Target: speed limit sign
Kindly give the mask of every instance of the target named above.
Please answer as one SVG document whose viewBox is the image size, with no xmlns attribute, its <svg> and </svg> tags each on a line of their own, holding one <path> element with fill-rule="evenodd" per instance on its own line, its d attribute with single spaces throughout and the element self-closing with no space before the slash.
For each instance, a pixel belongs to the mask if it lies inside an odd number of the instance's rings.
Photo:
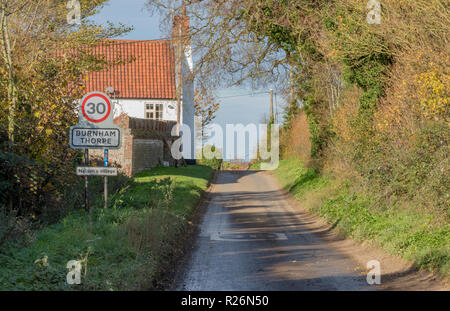
<svg viewBox="0 0 450 311">
<path fill-rule="evenodd" d="M 121 146 L 121 130 L 113 122 L 114 107 L 110 98 L 105 94 L 101 92 L 92 92 L 85 95 L 82 99 L 79 106 L 79 124 L 75 125 L 70 128 L 70 146 L 75 149 L 119 149 Z"/>
<path fill-rule="evenodd" d="M 84 96 L 82 100 L 81 111 L 84 117 L 90 122 L 96 123 L 100 123 L 106 120 L 110 116 L 111 112 L 111 101 L 108 96 L 102 93 L 98 92 L 94 92 L 88 94 Z"/>
</svg>

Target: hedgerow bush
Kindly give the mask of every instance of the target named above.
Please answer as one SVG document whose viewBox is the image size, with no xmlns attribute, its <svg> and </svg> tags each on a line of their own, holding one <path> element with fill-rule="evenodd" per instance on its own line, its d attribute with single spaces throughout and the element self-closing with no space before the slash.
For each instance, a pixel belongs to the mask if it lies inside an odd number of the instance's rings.
<svg viewBox="0 0 450 311">
<path fill-rule="evenodd" d="M 252 12 L 254 29 L 268 36 L 286 52 L 291 66 L 291 83 L 298 101 L 303 104 L 302 110 L 287 108 L 281 142 L 282 156 L 306 159 L 305 148 L 309 149 L 310 163 L 323 171 L 345 178 L 357 179 L 360 186 L 366 189 L 378 200 L 392 206 L 401 201 L 405 208 L 433 210 L 442 223 L 448 223 L 449 206 L 448 187 L 449 115 L 450 81 L 447 39 L 449 34 L 448 7 L 444 0 L 392 1 L 381 1 L 381 24 L 369 24 L 366 19 L 369 11 L 365 1 L 352 0 L 336 1 L 315 1 L 303 0 L 299 3 L 284 2 L 276 4 L 276 9 L 265 9 L 272 1 L 260 0 L 253 7 L 263 9 L 264 15 Z M 308 128 L 304 127 L 304 120 L 297 116 L 307 115 Z M 309 137 L 308 143 L 303 139 Z"/>
<path fill-rule="evenodd" d="M 214 146 L 205 145 L 202 151 L 203 155 L 201 159 L 197 160 L 199 164 L 211 167 L 214 170 L 220 170 L 223 160 L 222 154 L 222 150 L 218 149 Z M 209 155 L 209 151 L 214 155 L 211 158 Z M 208 154 L 205 153 L 205 150 L 208 150 Z M 219 154 L 217 156 L 215 153 Z"/>
</svg>

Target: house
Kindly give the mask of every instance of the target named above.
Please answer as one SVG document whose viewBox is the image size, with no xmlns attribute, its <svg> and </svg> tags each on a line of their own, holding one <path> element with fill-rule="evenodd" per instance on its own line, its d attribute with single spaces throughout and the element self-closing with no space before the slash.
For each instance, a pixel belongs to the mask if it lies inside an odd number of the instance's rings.
<svg viewBox="0 0 450 311">
<path fill-rule="evenodd" d="M 109 62 L 119 59 L 123 64 L 111 66 L 100 72 L 92 72 L 88 74 L 86 84 L 86 93 L 94 91 L 101 91 L 109 94 L 116 104 L 115 118 L 123 113 L 135 118 L 172 121 L 177 121 L 177 99 L 175 71 L 175 55 L 174 47 L 170 40 L 104 40 L 106 41 L 93 49 L 93 53 Z M 184 105 L 190 105 L 186 102 L 187 96 L 183 96 Z M 107 88 L 112 88 L 111 92 L 107 92 Z"/>
<path fill-rule="evenodd" d="M 165 121 L 137 118 L 130 117 L 125 113 L 114 119 L 114 123 L 122 129 L 122 147 L 117 150 L 109 150 L 109 162 L 112 164 L 120 164 L 120 171 L 129 176 L 133 175 L 143 170 L 152 168 L 158 165 L 168 164 L 173 166 L 175 163 L 171 155 L 170 146 L 177 137 L 171 134 L 172 128 L 176 125 L 176 121 Z M 103 165 L 103 150 L 91 150 L 91 155 L 99 165 Z"/>
<path fill-rule="evenodd" d="M 120 58 L 120 63 L 112 65 L 101 71 L 89 73 L 86 80 L 86 88 L 85 93 L 99 91 L 107 93 L 115 103 L 114 117 L 124 114 L 132 118 L 160 121 L 175 121 L 189 126 L 193 132 L 195 111 L 194 104 L 194 94 L 193 83 L 190 78 L 193 72 L 193 63 L 189 37 L 189 20 L 184 9 L 183 14 L 174 18 L 172 40 L 106 40 L 92 49 L 91 53 L 109 62 L 113 62 Z M 194 159 L 193 153 L 183 147 L 183 155 L 185 159 Z M 182 143 L 193 142 L 193 138 L 185 136 Z"/>
</svg>

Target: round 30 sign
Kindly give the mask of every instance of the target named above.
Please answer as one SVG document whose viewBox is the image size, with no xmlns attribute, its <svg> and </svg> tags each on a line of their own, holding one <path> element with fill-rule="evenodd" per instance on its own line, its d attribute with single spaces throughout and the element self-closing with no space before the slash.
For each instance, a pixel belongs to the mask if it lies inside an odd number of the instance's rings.
<svg viewBox="0 0 450 311">
<path fill-rule="evenodd" d="M 96 123 L 100 123 L 108 119 L 111 113 L 111 101 L 109 97 L 105 94 L 100 92 L 92 92 L 87 94 L 83 97 L 81 107 L 81 111 L 86 120 L 90 122 Z"/>
</svg>

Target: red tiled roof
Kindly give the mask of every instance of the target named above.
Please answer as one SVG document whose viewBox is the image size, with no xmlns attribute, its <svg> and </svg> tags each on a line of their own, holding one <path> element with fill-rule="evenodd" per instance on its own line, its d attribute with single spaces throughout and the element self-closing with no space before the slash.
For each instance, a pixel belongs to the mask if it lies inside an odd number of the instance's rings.
<svg viewBox="0 0 450 311">
<path fill-rule="evenodd" d="M 148 41 L 126 40 L 104 40 L 106 42 L 91 49 L 94 55 L 104 57 L 106 61 L 113 61 L 119 58 L 123 63 L 110 66 L 104 70 L 99 72 L 92 72 L 88 74 L 86 84 L 86 92 L 97 91 L 105 92 L 107 87 L 112 86 L 115 91 L 116 98 L 174 99 L 176 96 L 174 50 L 169 40 L 154 40 Z"/>
</svg>

